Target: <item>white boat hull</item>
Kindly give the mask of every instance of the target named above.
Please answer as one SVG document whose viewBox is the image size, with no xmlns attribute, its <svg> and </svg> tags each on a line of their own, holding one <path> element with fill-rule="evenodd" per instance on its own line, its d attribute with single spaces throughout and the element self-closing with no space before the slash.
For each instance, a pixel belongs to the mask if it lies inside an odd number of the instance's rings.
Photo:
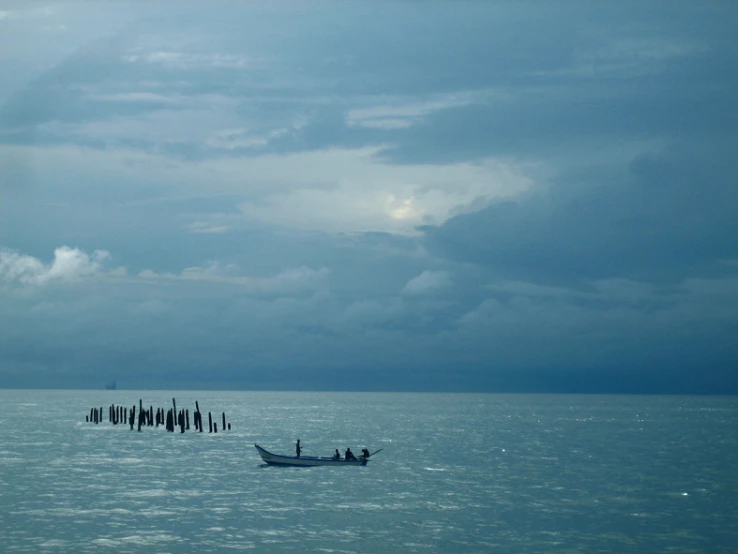
<svg viewBox="0 0 738 554">
<path fill-rule="evenodd" d="M 254 445 L 264 462 L 270 465 L 301 467 L 324 466 L 363 466 L 367 465 L 368 460 L 361 457 L 355 460 L 346 460 L 342 459 L 338 460 L 330 457 L 294 456 L 287 456 L 274 454 L 255 444 Z"/>
</svg>

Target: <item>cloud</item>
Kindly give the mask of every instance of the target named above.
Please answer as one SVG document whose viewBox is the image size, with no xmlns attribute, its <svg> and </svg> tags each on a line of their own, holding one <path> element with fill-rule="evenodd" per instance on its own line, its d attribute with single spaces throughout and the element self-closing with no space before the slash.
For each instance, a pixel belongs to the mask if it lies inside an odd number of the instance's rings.
<svg viewBox="0 0 738 554">
<path fill-rule="evenodd" d="M 452 284 L 451 278 L 447 272 L 441 271 L 426 270 L 419 275 L 407 282 L 402 292 L 409 295 L 423 295 L 432 294 L 444 289 L 449 288 Z"/>
<path fill-rule="evenodd" d="M 242 275 L 238 267 L 234 264 L 224 265 L 214 262 L 205 267 L 194 266 L 184 269 L 180 274 L 168 273 L 158 273 L 149 269 L 139 272 L 138 278 L 154 282 L 161 281 L 200 282 L 204 284 L 231 285 L 241 287 L 253 292 L 280 294 L 295 294 L 307 291 L 315 291 L 326 287 L 330 274 L 330 270 L 326 268 L 314 269 L 304 266 L 285 270 L 271 277 L 253 277 Z"/>
<path fill-rule="evenodd" d="M 349 127 L 354 126 L 383 129 L 404 129 L 421 121 L 428 115 L 436 111 L 466 106 L 482 99 L 491 93 L 477 92 L 457 92 L 437 96 L 427 99 L 418 99 L 414 101 L 410 99 L 381 97 L 374 99 L 375 105 L 367 107 L 349 109 L 346 115 L 346 122 Z"/>
<path fill-rule="evenodd" d="M 680 279 L 691 275 L 712 274 L 729 270 L 722 261 L 738 257 L 738 220 L 734 214 L 738 202 L 738 189 L 732 183 L 732 176 L 738 172 L 738 165 L 733 154 L 735 140 L 721 140 L 714 142 L 677 141 L 665 149 L 636 157 L 623 171 L 602 166 L 559 176 L 548 190 L 507 202 L 498 202 L 482 210 L 450 219 L 439 227 L 426 227 L 426 246 L 434 253 L 459 261 L 468 261 L 483 265 L 500 275 L 538 282 L 624 278 L 647 280 Z"/>
<path fill-rule="evenodd" d="M 609 376 L 618 392 L 628 388 L 612 376 L 625 367 L 670 386 L 672 372 L 684 371 L 700 383 L 710 366 L 735 390 L 738 234 L 735 99 L 734 5 L 685 3 L 580 6 L 577 2 L 524 4 L 434 2 L 419 10 L 415 2 L 329 3 L 319 11 L 295 3 L 273 6 L 264 3 L 182 4 L 172 20 L 170 5 L 155 3 L 68 3 L 42 18 L 19 17 L 20 1 L 1 16 L 4 60 L 0 72 L 0 233 L 7 247 L 0 261 L 0 384 L 32 385 L 51 373 L 61 386 L 97 386 L 111 379 L 100 371 L 119 371 L 135 386 L 331 388 L 530 390 L 542 382 L 559 391 Z M 101 244 L 126 266 L 111 269 Z M 51 261 L 32 257 L 66 244 Z M 67 27 L 49 42 L 49 28 Z M 44 286 L 79 281 L 84 286 Z"/>
<path fill-rule="evenodd" d="M 63 246 L 55 249 L 53 260 L 48 266 L 36 258 L 6 249 L 0 249 L 0 277 L 8 283 L 18 283 L 26 285 L 44 285 L 52 283 L 72 283 L 104 272 L 103 264 L 110 254 L 104 250 L 96 250 L 90 255 L 76 248 Z"/>
<path fill-rule="evenodd" d="M 197 221 L 192 223 L 189 227 L 193 233 L 200 234 L 218 234 L 225 233 L 229 231 L 229 227 L 227 225 L 217 224 L 213 224 L 203 221 Z"/>
<path fill-rule="evenodd" d="M 0 11 L 0 21 L 16 19 L 20 20 L 44 18 L 53 16 L 55 12 L 52 7 L 48 6 L 41 8 L 37 8 L 22 10 L 4 10 Z"/>
<path fill-rule="evenodd" d="M 100 190 L 94 184 L 101 180 L 113 181 L 117 186 L 110 186 L 110 195 L 145 194 L 167 203 L 184 199 L 229 197 L 240 212 L 242 221 L 256 221 L 287 228 L 352 233 L 373 231 L 415 234 L 417 225 L 443 222 L 452 215 L 473 207 L 478 210 L 496 198 L 508 198 L 526 190 L 531 184 L 526 165 L 513 160 L 489 158 L 477 162 L 442 165 L 411 164 L 399 165 L 385 162 L 377 156 L 383 151 L 382 147 L 359 149 L 333 149 L 277 155 L 269 154 L 253 157 L 184 160 L 131 148 L 106 150 L 68 146 L 29 147 L 0 145 L 0 159 L 19 160 L 33 159 L 33 170 L 20 176 L 36 182 L 65 181 L 67 190 L 87 191 Z M 129 183 L 147 182 L 147 187 L 130 187 Z M 47 194 L 61 196 L 59 189 L 55 188 Z M 192 227 L 196 230 L 208 227 Z"/>
<path fill-rule="evenodd" d="M 567 67 L 535 73 L 542 76 L 567 76 L 584 78 L 603 77 L 609 78 L 628 79 L 661 73 L 669 68 L 669 64 L 673 64 L 689 56 L 706 52 L 704 48 L 686 41 L 665 38 L 637 36 L 633 37 L 619 37 L 608 40 L 594 48 L 591 44 L 586 48 L 579 49 L 573 53 L 571 65 Z"/>
</svg>

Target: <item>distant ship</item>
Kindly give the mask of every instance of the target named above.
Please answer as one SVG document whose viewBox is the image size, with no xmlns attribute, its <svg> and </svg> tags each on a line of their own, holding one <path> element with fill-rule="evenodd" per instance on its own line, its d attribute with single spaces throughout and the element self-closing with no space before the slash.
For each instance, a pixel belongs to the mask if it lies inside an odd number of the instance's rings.
<svg viewBox="0 0 738 554">
<path fill-rule="evenodd" d="M 116 390 L 117 387 L 116 382 L 117 381 L 112 381 L 114 382 L 105 385 L 105 389 L 108 390 Z"/>
</svg>

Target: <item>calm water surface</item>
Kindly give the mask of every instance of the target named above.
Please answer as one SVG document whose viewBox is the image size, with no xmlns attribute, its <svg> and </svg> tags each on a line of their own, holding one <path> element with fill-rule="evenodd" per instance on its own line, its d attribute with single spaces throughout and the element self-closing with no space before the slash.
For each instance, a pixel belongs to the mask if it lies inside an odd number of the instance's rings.
<svg viewBox="0 0 738 554">
<path fill-rule="evenodd" d="M 720 552 L 738 552 L 738 397 L 701 397 L 432 394 L 109 391 L 0 391 L 0 543 L 2 552 L 293 552 Z M 90 407 L 115 404 L 169 407 L 175 395 L 178 407 L 193 410 L 196 399 L 205 414 L 205 433 L 167 433 L 162 427 L 131 431 L 121 425 L 84 423 Z M 265 468 L 252 445 L 257 443 L 277 453 L 293 453 L 295 439 L 301 438 L 305 455 L 329 455 L 337 448 L 382 450 L 366 467 Z M 207 434 L 207 411 L 219 420 L 224 410 L 233 430 Z"/>
</svg>

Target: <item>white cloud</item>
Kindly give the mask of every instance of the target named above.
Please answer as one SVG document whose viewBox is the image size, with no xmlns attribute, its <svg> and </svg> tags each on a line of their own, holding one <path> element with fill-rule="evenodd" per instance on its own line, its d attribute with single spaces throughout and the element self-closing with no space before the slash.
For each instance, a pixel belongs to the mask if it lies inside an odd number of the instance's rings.
<svg viewBox="0 0 738 554">
<path fill-rule="evenodd" d="M 166 95 L 145 91 L 136 91 L 132 92 L 101 94 L 91 94 L 87 97 L 91 100 L 106 102 L 133 103 L 140 103 L 177 104 L 181 105 L 186 103 L 190 103 L 193 101 L 181 95 Z"/>
<path fill-rule="evenodd" d="M 447 272 L 441 271 L 426 270 L 419 275 L 407 282 L 402 292 L 411 295 L 422 295 L 431 294 L 443 289 L 449 288 L 452 284 L 451 278 Z"/>
<path fill-rule="evenodd" d="M 96 250 L 90 255 L 77 248 L 63 246 L 54 250 L 54 259 L 48 266 L 36 258 L 6 249 L 0 250 L 0 278 L 9 283 L 17 282 L 22 284 L 37 285 L 44 285 L 48 283 L 59 282 L 69 283 L 101 273 L 103 269 L 103 263 L 109 256 L 109 252 L 102 250 Z"/>
<path fill-rule="evenodd" d="M 423 99 L 385 96 L 369 100 L 375 104 L 368 107 L 350 109 L 345 116 L 347 125 L 388 130 L 406 128 L 419 122 L 428 115 L 436 111 L 470 105 L 491 94 L 485 90 L 481 92 L 461 92 L 438 95 Z"/>
<path fill-rule="evenodd" d="M 187 268 L 178 274 L 170 273 L 157 273 L 151 270 L 141 271 L 137 276 L 142 279 L 155 280 L 190 281 L 226 285 L 240 286 L 255 292 L 287 294 L 320 290 L 327 286 L 330 271 L 326 268 L 314 269 L 304 266 L 283 271 L 271 277 L 251 277 L 240 274 L 238 267 L 231 264 L 224 266 L 216 262 L 205 267 L 195 266 Z"/>
<path fill-rule="evenodd" d="M 212 224 L 207 222 L 201 221 L 197 221 L 192 223 L 189 227 L 191 231 L 196 234 L 220 234 L 228 232 L 230 228 L 226 225 L 220 224 Z"/>
<path fill-rule="evenodd" d="M 142 63 L 158 64 L 169 67 L 183 69 L 208 68 L 244 68 L 253 66 L 258 60 L 253 60 L 227 53 L 201 53 L 174 51 L 162 51 L 144 52 L 138 51 L 122 57 L 124 61 L 130 63 Z"/>
<path fill-rule="evenodd" d="M 628 78 L 650 75 L 662 71 L 668 62 L 694 54 L 704 50 L 704 48 L 687 42 L 677 42 L 672 40 L 655 38 L 626 38 L 618 37 L 605 43 L 598 48 L 590 48 L 574 54 L 571 66 L 552 71 L 537 72 L 536 75 L 554 75 L 580 77 L 605 77 Z"/>
<path fill-rule="evenodd" d="M 21 20 L 43 18 L 53 16 L 54 12 L 52 8 L 48 6 L 40 8 L 36 8 L 29 10 L 6 10 L 0 11 L 0 21 L 16 19 Z"/>
</svg>

